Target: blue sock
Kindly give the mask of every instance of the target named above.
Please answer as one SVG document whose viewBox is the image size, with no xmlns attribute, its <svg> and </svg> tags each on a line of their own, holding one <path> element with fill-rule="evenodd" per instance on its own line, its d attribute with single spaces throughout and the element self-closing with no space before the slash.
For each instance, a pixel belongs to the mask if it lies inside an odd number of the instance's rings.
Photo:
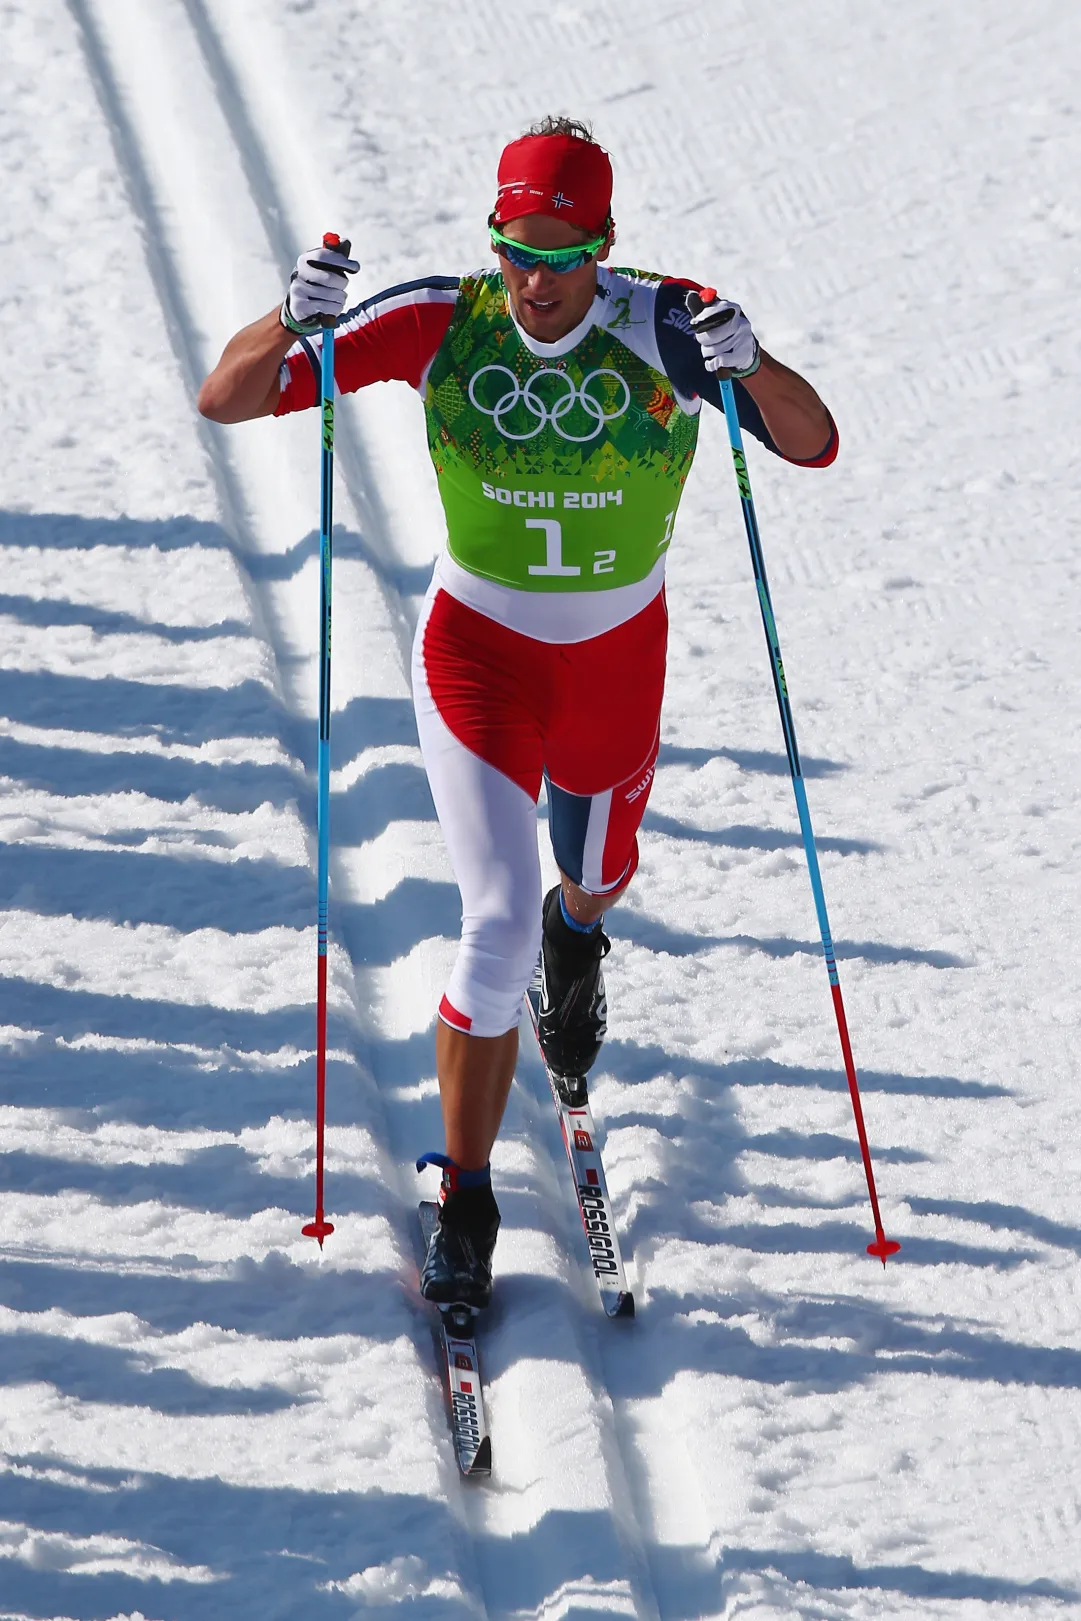
<svg viewBox="0 0 1081 1621">
<path fill-rule="evenodd" d="M 490 1187 L 491 1183 L 490 1162 L 483 1167 L 473 1170 L 465 1170 L 455 1167 L 451 1178 L 454 1189 L 466 1189 L 486 1186 Z"/>
<path fill-rule="evenodd" d="M 600 917 L 589 924 L 583 924 L 572 917 L 568 911 L 562 887 L 560 887 L 560 907 L 563 919 L 569 928 L 574 932 L 585 935 L 593 933 L 600 925 Z"/>
<path fill-rule="evenodd" d="M 478 1169 L 470 1170 L 462 1169 L 444 1153 L 428 1152 L 416 1160 L 416 1168 L 418 1172 L 431 1163 L 444 1171 L 444 1183 L 451 1189 L 490 1186 L 490 1162 Z"/>
</svg>

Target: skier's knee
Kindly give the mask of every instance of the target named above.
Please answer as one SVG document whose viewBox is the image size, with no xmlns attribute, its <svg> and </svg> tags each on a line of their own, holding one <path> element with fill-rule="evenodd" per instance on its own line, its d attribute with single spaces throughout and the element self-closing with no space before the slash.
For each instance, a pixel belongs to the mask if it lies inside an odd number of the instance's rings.
<svg viewBox="0 0 1081 1621">
<path fill-rule="evenodd" d="M 540 907 L 504 915 L 465 918 L 457 960 L 447 990 L 447 999 L 469 1023 L 468 1028 L 477 1035 L 500 1035 L 515 1024 L 519 1006 L 536 963 L 540 946 Z"/>
</svg>

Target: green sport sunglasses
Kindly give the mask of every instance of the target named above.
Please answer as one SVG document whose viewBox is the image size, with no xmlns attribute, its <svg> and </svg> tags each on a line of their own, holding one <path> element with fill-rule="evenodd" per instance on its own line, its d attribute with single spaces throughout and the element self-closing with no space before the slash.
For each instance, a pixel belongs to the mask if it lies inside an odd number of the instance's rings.
<svg viewBox="0 0 1081 1621">
<path fill-rule="evenodd" d="M 528 247 L 507 237 L 489 220 L 492 243 L 498 253 L 508 259 L 515 267 L 527 272 L 543 266 L 558 274 L 564 274 L 574 270 L 594 259 L 608 239 L 610 225 L 595 239 L 578 245 L 555 249 L 544 249 Z"/>
</svg>

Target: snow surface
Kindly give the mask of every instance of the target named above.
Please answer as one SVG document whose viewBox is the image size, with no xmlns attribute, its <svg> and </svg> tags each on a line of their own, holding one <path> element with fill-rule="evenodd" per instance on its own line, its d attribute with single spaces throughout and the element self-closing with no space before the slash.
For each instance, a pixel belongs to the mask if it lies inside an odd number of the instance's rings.
<svg viewBox="0 0 1081 1621">
<path fill-rule="evenodd" d="M 0 1063 L 0 1616 L 5 1621 L 337 1621 L 337 1617 L 944 1618 L 1081 1615 L 1081 1105 L 1078 1101 L 1078 334 L 1081 11 L 1058 0 L 720 5 L 569 0 L 513 8 L 397 0 L 0 0 L 0 322 L 4 352 L 0 618 Z M 612 916 L 611 1035 L 592 1089 L 640 1314 L 632 1325 L 600 1319 L 542 1078 L 526 1047 L 495 1164 L 503 1211 L 498 1298 L 484 1336 L 496 1470 L 488 1487 L 462 1487 L 453 1464 L 427 1318 L 415 1297 L 413 1155 L 440 1142 L 431 1017 L 453 950 L 458 908 L 416 748 L 402 655 L 441 530 L 415 398 L 381 386 L 343 409 L 336 574 L 329 1213 L 338 1227 L 323 1256 L 299 1233 L 312 1201 L 317 444 L 314 417 L 217 431 L 196 418 L 191 393 L 231 330 L 273 304 L 296 251 L 335 227 L 357 244 L 364 290 L 479 263 L 497 150 L 530 119 L 551 108 L 591 115 L 616 158 L 621 261 L 701 276 L 741 299 L 768 345 L 814 379 L 839 419 L 843 454 L 830 473 L 801 474 L 752 449 L 752 470 L 888 1230 L 905 1248 L 885 1272 L 866 1257 L 868 1212 L 722 424 L 708 422 L 671 560 L 672 658 L 663 750 L 634 891 Z"/>
</svg>

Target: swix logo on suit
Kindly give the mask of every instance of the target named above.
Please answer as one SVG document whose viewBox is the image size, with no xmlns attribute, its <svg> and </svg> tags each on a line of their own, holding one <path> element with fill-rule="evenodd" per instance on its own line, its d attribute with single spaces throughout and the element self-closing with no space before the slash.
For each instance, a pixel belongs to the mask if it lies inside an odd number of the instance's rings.
<svg viewBox="0 0 1081 1621">
<path fill-rule="evenodd" d="M 699 422 L 695 409 L 684 409 L 672 385 L 631 331 L 603 326 L 604 309 L 574 347 L 553 357 L 531 353 L 511 318 L 501 276 L 495 271 L 461 279 L 452 320 L 428 370 L 424 395 L 429 444 L 447 520 L 449 552 L 460 565 L 483 578 L 524 591 L 599 591 L 643 581 L 669 543 L 676 509 L 693 458 Z M 652 294 L 655 279 L 617 272 L 610 275 L 629 298 Z"/>
<path fill-rule="evenodd" d="M 648 769 L 639 782 L 629 791 L 625 794 L 625 798 L 628 803 L 632 803 L 648 790 L 655 774 L 656 768 L 655 762 Z"/>
</svg>

